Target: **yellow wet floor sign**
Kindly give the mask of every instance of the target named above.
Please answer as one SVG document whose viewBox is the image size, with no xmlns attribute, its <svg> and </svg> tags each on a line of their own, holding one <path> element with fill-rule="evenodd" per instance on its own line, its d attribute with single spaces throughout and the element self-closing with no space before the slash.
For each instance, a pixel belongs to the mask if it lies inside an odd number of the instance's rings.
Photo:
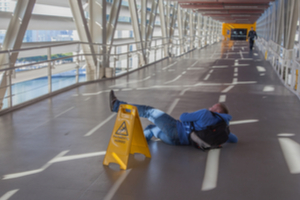
<svg viewBox="0 0 300 200">
<path fill-rule="evenodd" d="M 143 154 L 147 157 L 151 157 L 147 142 L 145 138 L 139 116 L 138 111 L 136 107 L 131 105 L 120 105 L 118 113 L 113 130 L 108 147 L 106 153 L 103 163 L 103 165 L 109 165 L 109 163 L 115 163 L 119 164 L 121 169 L 127 169 L 128 159 L 130 154 L 138 153 Z"/>
</svg>

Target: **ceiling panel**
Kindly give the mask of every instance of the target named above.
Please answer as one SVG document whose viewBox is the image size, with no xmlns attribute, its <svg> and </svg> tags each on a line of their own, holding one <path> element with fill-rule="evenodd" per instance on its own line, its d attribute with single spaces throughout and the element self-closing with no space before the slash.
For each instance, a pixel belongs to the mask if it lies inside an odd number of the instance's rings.
<svg viewBox="0 0 300 200">
<path fill-rule="evenodd" d="M 179 4 L 182 8 L 191 9 L 195 12 L 200 12 L 203 16 L 207 16 L 211 17 L 216 20 L 227 23 L 254 23 L 261 15 L 271 4 L 274 1 L 266 0 L 209 0 L 190 0 L 186 1 L 182 0 L 177 0 Z"/>
</svg>

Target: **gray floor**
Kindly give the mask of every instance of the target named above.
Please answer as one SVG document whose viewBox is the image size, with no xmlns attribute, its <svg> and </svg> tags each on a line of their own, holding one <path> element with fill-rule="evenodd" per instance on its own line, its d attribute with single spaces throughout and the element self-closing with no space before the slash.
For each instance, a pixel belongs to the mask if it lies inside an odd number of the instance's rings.
<svg viewBox="0 0 300 200">
<path fill-rule="evenodd" d="M 62 199 L 92 199 L 139 199 L 147 200 L 160 199 L 235 199 L 239 200 L 268 199 L 276 200 L 287 199 L 299 199 L 300 174 L 299 163 L 300 136 L 297 132 L 300 128 L 300 103 L 297 97 L 285 88 L 272 68 L 256 50 L 250 53 L 246 42 L 227 43 L 223 42 L 200 50 L 196 50 L 182 57 L 169 59 L 115 80 L 110 80 L 81 87 L 0 117 L 0 199 L 23 200 L 41 199 L 45 200 Z M 182 112 L 189 112 L 208 107 L 220 100 L 228 105 L 232 119 L 231 131 L 239 137 L 239 144 L 225 144 L 222 149 L 217 151 L 203 152 L 188 146 L 171 146 L 155 140 L 149 142 L 149 148 L 152 155 L 151 159 L 138 154 L 130 157 L 128 171 L 119 170 L 118 165 L 103 166 L 102 162 L 114 124 L 115 116 L 110 111 L 108 105 L 108 93 L 109 89 L 114 89 L 119 99 L 133 103 L 151 105 L 171 114 L 174 118 L 178 118 Z M 295 136 L 278 136 L 282 133 L 293 133 Z M 256 66 L 261 66 L 266 72 L 259 72 Z M 143 128 L 150 123 L 142 119 Z M 212 160 L 217 163 L 211 166 L 207 160 Z M 210 189 L 204 190 L 206 184 L 211 184 Z M 209 174 L 214 167 L 216 168 L 213 174 Z"/>
</svg>

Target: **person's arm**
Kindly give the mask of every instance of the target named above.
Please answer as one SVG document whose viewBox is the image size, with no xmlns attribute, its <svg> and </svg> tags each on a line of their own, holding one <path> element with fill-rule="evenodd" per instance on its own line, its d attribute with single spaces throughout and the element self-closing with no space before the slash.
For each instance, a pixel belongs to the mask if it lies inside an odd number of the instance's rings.
<svg viewBox="0 0 300 200">
<path fill-rule="evenodd" d="M 180 121 L 184 122 L 187 121 L 196 121 L 202 117 L 206 112 L 210 112 L 206 109 L 202 109 L 204 110 L 200 110 L 190 113 L 185 113 L 181 114 L 180 119 L 179 117 Z"/>
<path fill-rule="evenodd" d="M 237 136 L 232 133 L 231 134 L 230 132 L 229 137 L 227 141 L 227 143 L 237 143 L 238 141 L 238 140 Z"/>
</svg>

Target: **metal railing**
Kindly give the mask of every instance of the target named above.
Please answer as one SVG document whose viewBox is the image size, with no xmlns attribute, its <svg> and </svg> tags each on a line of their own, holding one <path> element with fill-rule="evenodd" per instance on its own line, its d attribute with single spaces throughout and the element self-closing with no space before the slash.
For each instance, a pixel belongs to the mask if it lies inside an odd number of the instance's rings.
<svg viewBox="0 0 300 200">
<path fill-rule="evenodd" d="M 277 44 L 271 40 L 267 41 L 260 37 L 257 41 L 257 45 L 260 51 L 265 54 L 265 59 L 269 61 L 273 67 L 280 79 L 285 85 L 288 88 L 300 98 L 299 77 L 300 61 L 299 52 L 299 48 L 291 49 L 286 49 L 280 45 Z"/>
<path fill-rule="evenodd" d="M 143 49 L 140 42 L 135 42 L 113 45 L 109 46 L 95 43 L 91 44 L 83 42 L 72 42 L 65 44 L 60 44 L 14 50 L 0 51 L 0 57 L 6 58 L 6 62 L 0 66 L 0 82 L 5 77 L 7 81 L 5 86 L 0 87 L 0 89 L 6 89 L 5 97 L 0 101 L 4 103 L 1 112 L 6 109 L 10 109 L 23 103 L 29 101 L 48 95 L 54 94 L 54 92 L 91 81 L 99 80 L 106 76 L 108 78 L 113 77 L 117 77 L 130 72 L 148 64 L 154 63 L 168 57 L 178 57 L 192 50 L 212 44 L 221 40 L 222 36 L 217 34 L 212 34 L 193 37 L 187 36 L 183 38 L 176 37 L 168 38 L 154 38 L 150 41 L 143 41 Z M 22 62 L 12 63 L 12 58 L 18 53 L 20 57 L 28 55 L 43 55 L 48 59 L 40 60 L 38 59 L 33 62 Z M 83 53 L 84 45 L 93 46 L 95 50 L 95 54 L 88 52 Z M 68 56 L 56 57 L 53 55 L 68 53 Z M 109 58 L 107 65 L 103 63 L 105 56 Z M 143 57 L 143 50 L 145 55 L 146 60 L 142 63 Z M 95 65 L 89 66 L 90 61 L 94 61 Z M 106 48 L 106 54 L 102 54 L 103 48 Z M 31 88 L 26 86 L 34 83 Z"/>
</svg>

